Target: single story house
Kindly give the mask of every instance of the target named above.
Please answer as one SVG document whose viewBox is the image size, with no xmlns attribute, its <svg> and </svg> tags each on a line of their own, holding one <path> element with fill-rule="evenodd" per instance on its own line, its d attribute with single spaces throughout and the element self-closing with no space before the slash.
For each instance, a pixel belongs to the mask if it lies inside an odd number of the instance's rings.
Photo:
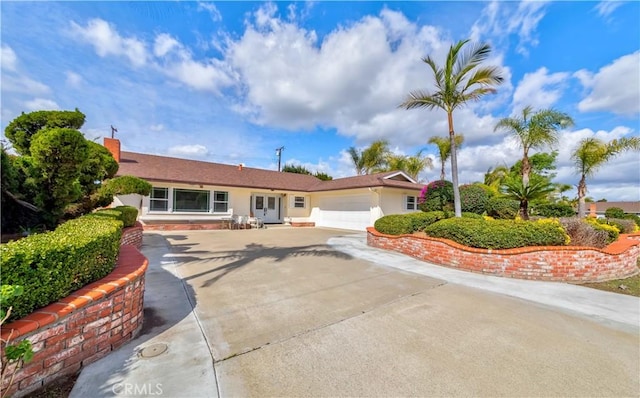
<svg viewBox="0 0 640 398">
<path fill-rule="evenodd" d="M 620 201 L 618 202 L 591 202 L 587 204 L 589 211 L 589 216 L 593 217 L 604 218 L 606 210 L 610 208 L 614 207 L 622 209 L 625 213 L 632 214 L 640 216 L 640 201 Z"/>
<path fill-rule="evenodd" d="M 193 160 L 120 151 L 120 140 L 105 137 L 104 145 L 119 163 L 118 175 L 132 175 L 146 180 L 154 186 L 149 196 L 127 195 L 116 198 L 116 204 L 133 205 L 139 209 L 139 220 L 149 229 L 197 229 L 219 228 L 233 216 L 259 217 L 267 224 L 290 224 L 296 226 L 316 226 L 363 231 L 384 215 L 418 211 L 418 197 L 423 186 L 401 171 L 389 172 L 323 181 L 313 176 Z"/>
</svg>

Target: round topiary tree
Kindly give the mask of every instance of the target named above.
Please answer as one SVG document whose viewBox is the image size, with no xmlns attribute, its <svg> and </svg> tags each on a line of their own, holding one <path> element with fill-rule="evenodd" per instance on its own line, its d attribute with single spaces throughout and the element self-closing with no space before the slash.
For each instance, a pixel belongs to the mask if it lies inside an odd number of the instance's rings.
<svg viewBox="0 0 640 398">
<path fill-rule="evenodd" d="M 608 218 L 613 218 L 620 219 L 625 217 L 625 213 L 623 209 L 618 207 L 609 207 L 605 212 L 605 217 Z"/>
<path fill-rule="evenodd" d="M 485 213 L 489 197 L 486 191 L 482 187 L 475 185 L 464 185 L 460 187 L 460 195 L 462 212 L 481 214 Z"/>
<path fill-rule="evenodd" d="M 423 187 L 419 199 L 419 208 L 425 212 L 434 211 L 453 210 L 453 185 L 450 181 L 444 180 L 436 180 Z"/>
</svg>

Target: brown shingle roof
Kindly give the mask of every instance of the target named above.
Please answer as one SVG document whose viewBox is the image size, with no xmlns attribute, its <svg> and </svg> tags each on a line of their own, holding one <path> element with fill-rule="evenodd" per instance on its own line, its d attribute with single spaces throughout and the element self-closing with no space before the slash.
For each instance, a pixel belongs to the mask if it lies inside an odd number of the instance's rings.
<svg viewBox="0 0 640 398">
<path fill-rule="evenodd" d="M 420 190 L 422 185 L 385 177 L 392 176 L 398 172 L 391 172 L 337 179 L 329 181 L 322 181 L 313 176 L 253 168 L 230 165 L 129 152 L 121 152 L 121 158 L 118 175 L 133 175 L 152 182 L 165 182 L 266 189 L 309 192 L 385 186 L 415 190 Z"/>
<path fill-rule="evenodd" d="M 636 214 L 640 214 L 640 201 L 630 201 L 626 202 L 594 202 L 596 206 L 596 212 L 604 212 L 608 209 L 614 207 L 620 208 L 626 213 Z M 586 205 L 589 206 L 589 204 Z"/>
</svg>

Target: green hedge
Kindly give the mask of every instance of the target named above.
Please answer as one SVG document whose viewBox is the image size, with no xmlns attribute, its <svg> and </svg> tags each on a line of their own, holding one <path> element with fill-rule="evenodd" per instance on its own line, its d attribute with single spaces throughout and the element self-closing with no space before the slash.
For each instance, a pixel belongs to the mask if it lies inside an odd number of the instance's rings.
<svg viewBox="0 0 640 398">
<path fill-rule="evenodd" d="M 122 220 L 125 228 L 134 226 L 137 219 L 138 211 L 135 207 L 131 206 L 119 206 L 113 209 L 122 212 Z"/>
<path fill-rule="evenodd" d="M 562 203 L 545 203 L 534 206 L 533 210 L 534 214 L 544 217 L 553 217 L 557 218 L 562 217 L 570 217 L 575 216 L 576 212 L 571 205 L 566 204 Z"/>
<path fill-rule="evenodd" d="M 374 226 L 377 231 L 391 235 L 410 234 L 415 232 L 422 231 L 429 225 L 441 220 L 453 217 L 454 213 L 441 211 L 431 211 L 429 212 L 419 212 L 399 215 L 397 214 L 385 216 L 377 220 Z M 477 214 L 465 212 L 461 214 L 463 218 L 473 218 L 482 219 L 483 217 Z"/>
<path fill-rule="evenodd" d="M 2 261 L 2 283 L 6 285 L 19 285 L 24 287 L 24 294 L 11 300 L 7 305 L 13 308 L 10 320 L 19 319 L 40 308 L 67 296 L 74 291 L 109 274 L 115 266 L 119 250 L 122 227 L 122 222 L 107 217 L 83 216 L 60 225 L 55 231 L 35 235 L 0 246 Z"/>
<path fill-rule="evenodd" d="M 379 218 L 374 224 L 374 228 L 378 231 L 385 234 L 394 235 L 409 234 L 413 232 L 413 221 L 405 215 L 397 214 L 393 214 Z"/>
<path fill-rule="evenodd" d="M 492 220 L 461 218 L 451 218 L 439 221 L 425 228 L 426 234 L 433 237 L 449 239 L 466 246 L 487 249 L 505 249 L 532 246 L 557 246 L 569 244 L 569 237 L 558 221 L 549 219 L 534 221 Z"/>
<path fill-rule="evenodd" d="M 494 218 L 499 219 L 514 219 L 518 213 L 520 205 L 518 201 L 505 198 L 495 197 L 490 199 L 487 203 L 487 215 Z"/>
</svg>

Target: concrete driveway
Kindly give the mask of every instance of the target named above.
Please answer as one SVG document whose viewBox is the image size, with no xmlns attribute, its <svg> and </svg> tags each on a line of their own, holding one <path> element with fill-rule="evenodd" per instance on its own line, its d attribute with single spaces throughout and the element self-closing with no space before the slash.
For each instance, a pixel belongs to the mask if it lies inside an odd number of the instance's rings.
<svg viewBox="0 0 640 398">
<path fill-rule="evenodd" d="M 345 231 L 273 228 L 265 230 L 234 231 L 223 233 L 191 233 L 168 237 L 177 261 L 180 275 L 192 288 L 196 314 L 205 333 L 214 361 L 221 396 L 436 396 L 469 395 L 492 396 L 639 396 L 640 354 L 638 335 L 616 330 L 524 301 L 460 286 L 355 259 L 325 245 L 328 239 Z"/>
<path fill-rule="evenodd" d="M 638 328 L 618 328 L 529 301 L 459 285 L 359 259 L 327 245 L 328 240 L 350 232 L 321 229 L 270 228 L 262 230 L 176 232 L 145 235 L 145 253 L 150 259 L 145 300 L 146 321 L 152 322 L 140 338 L 83 371 L 71 396 L 109 396 L 116 383 L 163 383 L 164 396 L 242 397 L 379 396 L 640 396 L 640 352 Z M 153 359 L 140 359 L 136 353 L 143 347 L 157 341 L 169 343 L 168 353 Z"/>
</svg>

